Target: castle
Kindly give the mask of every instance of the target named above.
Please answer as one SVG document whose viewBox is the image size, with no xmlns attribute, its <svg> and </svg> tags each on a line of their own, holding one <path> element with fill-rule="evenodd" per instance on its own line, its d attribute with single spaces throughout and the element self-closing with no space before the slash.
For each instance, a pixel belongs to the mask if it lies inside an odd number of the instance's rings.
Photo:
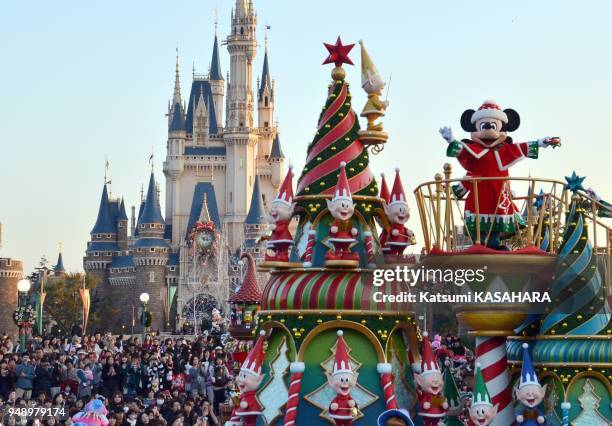
<svg viewBox="0 0 612 426">
<path fill-rule="evenodd" d="M 221 70 L 219 42 L 215 33 L 209 73 L 205 75 L 194 73 L 189 98 L 184 100 L 181 93 L 178 51 L 173 96 L 168 105 L 168 135 L 163 170 L 165 177 L 165 216 L 161 213 L 158 185 L 152 170 L 146 195 L 141 201 L 139 211 L 132 207 L 130 224 L 124 200 L 111 198 L 105 181 L 95 224 L 92 229 L 83 262 L 85 270 L 97 277 L 96 296 L 112 303 L 121 301 L 123 306 L 110 325 L 115 329 L 124 328 L 138 319 L 139 296 L 143 291 L 150 294 L 149 308 L 153 315 L 153 329 L 168 328 L 192 302 L 195 310 L 199 291 L 211 292 L 219 304 L 226 302 L 231 282 L 239 282 L 241 265 L 234 253 L 247 250 L 259 259 L 263 253 L 257 245 L 257 237 L 265 227 L 264 207 L 273 199 L 285 173 L 285 161 L 274 116 L 275 90 L 270 74 L 267 45 L 264 53 L 262 74 L 254 88 L 253 65 L 257 51 L 256 31 L 257 15 L 252 1 L 237 0 L 231 15 L 231 34 L 221 43 L 227 46 L 230 57 L 230 69 L 225 81 Z M 218 269 L 210 285 L 189 289 L 188 282 L 193 276 L 186 238 L 196 222 L 203 217 L 211 219 L 221 236 Z M 257 123 L 253 116 L 257 106 Z"/>
</svg>

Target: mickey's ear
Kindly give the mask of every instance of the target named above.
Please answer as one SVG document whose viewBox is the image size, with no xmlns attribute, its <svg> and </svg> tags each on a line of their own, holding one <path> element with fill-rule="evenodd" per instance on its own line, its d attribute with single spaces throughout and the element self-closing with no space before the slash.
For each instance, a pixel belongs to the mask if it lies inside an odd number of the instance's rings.
<svg viewBox="0 0 612 426">
<path fill-rule="evenodd" d="M 520 125 L 520 117 L 518 113 L 514 110 L 512 109 L 505 109 L 504 112 L 507 115 L 508 119 L 508 123 L 503 125 L 502 128 L 503 131 L 510 132 L 517 130 Z"/>
<path fill-rule="evenodd" d="M 460 121 L 462 129 L 467 132 L 471 132 L 476 131 L 476 127 L 475 126 L 471 121 L 472 115 L 476 112 L 472 109 L 467 109 L 469 110 L 464 111 L 461 117 Z"/>
</svg>

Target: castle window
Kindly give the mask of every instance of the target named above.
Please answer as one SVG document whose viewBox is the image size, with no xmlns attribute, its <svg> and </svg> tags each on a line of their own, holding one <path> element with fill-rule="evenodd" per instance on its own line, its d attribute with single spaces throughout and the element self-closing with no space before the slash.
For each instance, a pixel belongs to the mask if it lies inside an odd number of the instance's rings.
<svg viewBox="0 0 612 426">
<path fill-rule="evenodd" d="M 150 252 L 154 252 L 155 250 L 155 248 L 151 247 L 150 250 Z"/>
<path fill-rule="evenodd" d="M 98 238 L 102 238 L 102 234 L 97 234 L 96 237 Z"/>
<path fill-rule="evenodd" d="M 93 252 L 94 257 L 95 256 L 99 256 L 99 254 L 96 250 L 96 252 Z"/>
<path fill-rule="evenodd" d="M 119 222 L 118 226 L 120 227 L 118 228 L 123 228 L 123 222 Z"/>
<path fill-rule="evenodd" d="M 229 194 L 230 203 L 234 202 L 233 201 L 233 194 L 231 191 Z"/>
<path fill-rule="evenodd" d="M 240 29 L 240 34 L 243 35 L 244 35 L 244 29 L 242 26 Z"/>
<path fill-rule="evenodd" d="M 264 101 L 265 107 L 268 107 L 269 105 L 269 101 L 268 96 L 265 96 Z M 266 126 L 267 128 L 267 123 Z"/>
<path fill-rule="evenodd" d="M 153 271 L 149 272 L 149 281 L 150 283 L 154 283 L 155 281 L 155 273 L 156 272 Z"/>
<path fill-rule="evenodd" d="M 264 122 L 264 127 L 269 127 L 269 122 L 267 121 Z M 266 99 L 267 101 L 267 96 Z"/>
</svg>

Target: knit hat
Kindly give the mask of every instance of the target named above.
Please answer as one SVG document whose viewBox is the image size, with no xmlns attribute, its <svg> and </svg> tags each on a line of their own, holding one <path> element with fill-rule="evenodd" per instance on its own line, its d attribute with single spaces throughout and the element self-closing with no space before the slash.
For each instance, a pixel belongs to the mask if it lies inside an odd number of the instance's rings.
<svg viewBox="0 0 612 426">
<path fill-rule="evenodd" d="M 399 172 L 401 169 L 397 168 L 395 169 L 396 173 L 395 178 L 389 201 L 390 201 L 389 206 L 397 203 L 405 203 L 407 202 Z"/>
<path fill-rule="evenodd" d="M 332 372 L 332 376 L 338 374 L 348 373 L 351 374 L 353 373 L 350 363 L 350 361 L 343 336 L 343 331 L 338 329 L 337 334 L 338 338 L 336 347 L 335 358 Z"/>
<path fill-rule="evenodd" d="M 429 340 L 427 332 L 423 332 L 423 351 L 421 359 L 421 367 L 420 374 L 423 376 L 433 373 L 441 373 L 434 355 L 432 347 Z"/>
<path fill-rule="evenodd" d="M 334 191 L 334 195 L 332 201 L 342 200 L 346 200 L 352 202 L 352 196 L 347 177 L 345 169 L 346 165 L 346 162 L 340 162 L 340 171 L 336 187 Z"/>
<path fill-rule="evenodd" d="M 390 194 L 388 186 L 385 178 L 385 174 L 383 172 L 381 175 L 381 180 L 380 193 L 379 197 L 383 199 L 386 203 L 388 203 L 390 199 Z"/>
<path fill-rule="evenodd" d="M 361 71 L 362 87 L 368 83 L 372 76 L 380 74 L 377 69 L 365 48 L 363 41 L 359 39 L 359 43 L 361 48 Z"/>
<path fill-rule="evenodd" d="M 294 195 L 293 192 L 292 179 L 293 175 L 292 170 L 292 166 L 290 166 L 284 180 L 280 188 L 279 187 L 279 192 L 277 196 L 273 202 L 281 202 L 289 206 L 292 204 Z"/>
<path fill-rule="evenodd" d="M 444 371 L 444 395 L 448 402 L 450 408 L 456 408 L 461 405 L 461 401 L 456 383 L 452 374 L 451 370 L 450 365 L 447 365 Z"/>
<path fill-rule="evenodd" d="M 471 122 L 473 125 L 477 121 L 483 118 L 489 118 L 498 119 L 507 125 L 508 121 L 507 115 L 499 106 L 495 101 L 489 100 L 485 100 L 481 106 L 478 109 L 471 117 Z"/>
<path fill-rule="evenodd" d="M 527 343 L 523 343 L 523 359 L 519 389 L 525 386 L 530 385 L 536 385 L 540 386 L 539 382 L 528 351 L 529 346 Z"/>
</svg>

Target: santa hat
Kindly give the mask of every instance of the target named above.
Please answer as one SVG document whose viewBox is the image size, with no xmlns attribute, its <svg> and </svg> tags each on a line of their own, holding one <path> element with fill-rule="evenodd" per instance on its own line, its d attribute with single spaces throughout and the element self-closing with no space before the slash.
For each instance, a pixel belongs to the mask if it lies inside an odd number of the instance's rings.
<svg viewBox="0 0 612 426">
<path fill-rule="evenodd" d="M 397 203 L 407 203 L 407 200 L 404 191 L 399 172 L 399 168 L 395 168 L 396 173 L 395 178 L 392 190 L 389 199 L 389 206 Z"/>
<path fill-rule="evenodd" d="M 521 376 L 519 384 L 519 389 L 525 386 L 530 385 L 536 385 L 540 386 L 539 382 L 528 351 L 529 346 L 527 343 L 523 343 L 523 361 L 522 365 Z"/>
<path fill-rule="evenodd" d="M 340 171 L 337 184 L 335 188 L 334 195 L 332 201 L 341 200 L 346 200 L 352 202 L 352 196 L 345 170 L 346 162 L 340 162 Z"/>
<path fill-rule="evenodd" d="M 472 405 L 472 406 L 483 405 L 493 407 L 493 405 L 485 383 L 484 377 L 482 373 L 481 364 L 477 362 L 476 367 Z"/>
<path fill-rule="evenodd" d="M 377 69 L 365 48 L 364 44 L 362 40 L 360 40 L 359 43 L 361 47 L 361 69 L 362 87 L 369 83 L 370 78 L 375 75 L 380 75 Z"/>
<path fill-rule="evenodd" d="M 381 174 L 381 179 L 380 198 L 381 198 L 387 203 L 388 203 L 390 199 L 390 195 L 389 188 L 388 188 L 384 173 Z"/>
<path fill-rule="evenodd" d="M 289 166 L 289 169 L 283 182 L 280 188 L 277 196 L 273 202 L 280 202 L 285 204 L 289 206 L 292 204 L 294 195 L 293 192 L 292 179 L 293 175 L 292 170 L 292 166 Z"/>
<path fill-rule="evenodd" d="M 460 406 L 461 400 L 459 392 L 451 370 L 450 365 L 450 361 L 447 360 L 447 364 L 444 373 L 444 395 L 448 402 L 450 408 L 454 409 Z"/>
<path fill-rule="evenodd" d="M 423 336 L 423 348 L 421 360 L 421 369 L 420 374 L 423 376 L 433 373 L 440 373 L 438 365 L 434 355 L 433 350 L 428 337 L 428 333 L 424 331 Z"/>
<path fill-rule="evenodd" d="M 508 120 L 507 114 L 499 107 L 495 101 L 489 100 L 485 100 L 481 106 L 478 109 L 471 117 L 471 123 L 473 124 L 477 121 L 483 118 L 489 118 L 498 119 L 507 124 Z"/>
<path fill-rule="evenodd" d="M 350 363 L 350 361 L 343 336 L 343 331 L 338 329 L 337 334 L 338 338 L 336 347 L 335 358 L 332 372 L 332 376 L 338 374 L 348 373 L 351 374 L 353 373 Z"/>
<path fill-rule="evenodd" d="M 258 339 L 246 358 L 241 367 L 241 371 L 254 376 L 258 378 L 262 372 L 262 368 L 264 357 L 264 349 L 265 335 L 266 335 L 265 331 L 261 330 Z"/>
</svg>

